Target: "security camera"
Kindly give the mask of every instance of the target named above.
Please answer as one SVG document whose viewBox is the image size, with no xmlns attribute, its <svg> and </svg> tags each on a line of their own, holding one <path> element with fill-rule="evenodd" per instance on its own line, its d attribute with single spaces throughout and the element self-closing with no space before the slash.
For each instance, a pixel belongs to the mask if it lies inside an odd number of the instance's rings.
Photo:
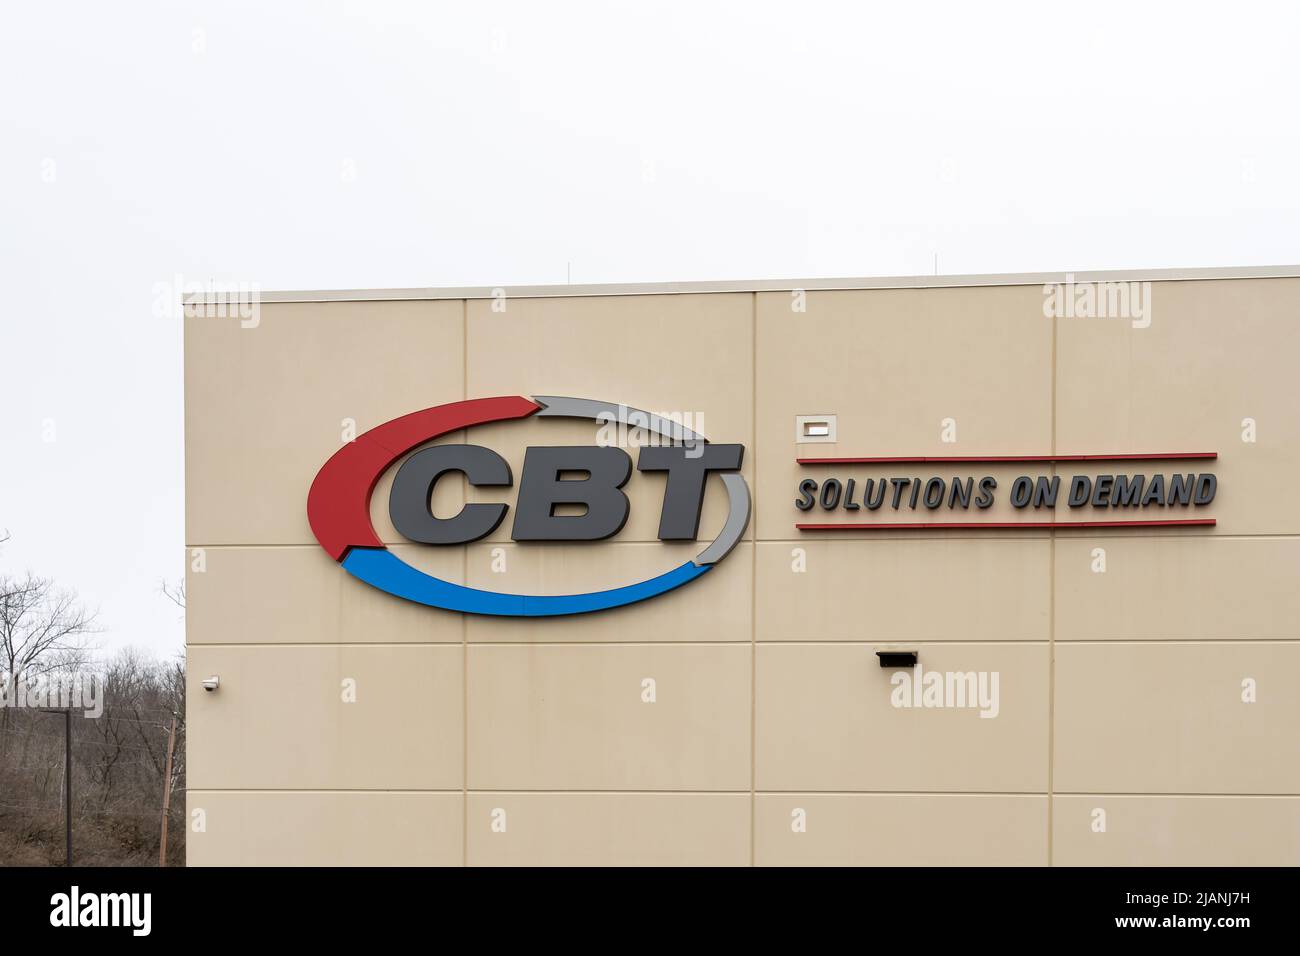
<svg viewBox="0 0 1300 956">
<path fill-rule="evenodd" d="M 202 685 L 205 691 L 212 692 L 217 690 L 219 685 L 219 677 L 215 675 L 207 678 L 202 681 Z"/>
</svg>

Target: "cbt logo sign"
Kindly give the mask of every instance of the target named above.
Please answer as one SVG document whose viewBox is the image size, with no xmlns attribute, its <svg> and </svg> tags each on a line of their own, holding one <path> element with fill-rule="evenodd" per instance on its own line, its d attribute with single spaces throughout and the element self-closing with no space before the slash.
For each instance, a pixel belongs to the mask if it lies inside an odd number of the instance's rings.
<svg viewBox="0 0 1300 956">
<path fill-rule="evenodd" d="M 308 494 L 307 516 L 319 544 L 353 576 L 384 591 L 421 604 L 468 613 L 509 616 L 547 616 L 586 613 L 634 603 L 670 591 L 705 574 L 730 552 L 747 528 L 751 505 L 748 487 L 739 472 L 745 448 L 738 444 L 709 444 L 704 437 L 672 421 L 615 403 L 559 396 L 509 397 L 461 401 L 408 414 L 369 430 L 334 454 L 319 471 Z M 433 577 L 400 560 L 382 544 L 370 522 L 370 500 L 379 478 L 400 457 L 440 436 L 477 425 L 534 417 L 582 419 L 642 428 L 679 444 L 640 448 L 637 471 L 667 474 L 657 537 L 665 541 L 693 541 L 696 537 L 708 474 L 720 471 L 730 507 L 720 535 L 691 560 L 652 578 L 610 590 L 564 595 L 524 595 L 474 589 Z M 596 541 L 618 534 L 629 516 L 630 504 L 622 489 L 631 476 L 632 458 L 622 448 L 593 446 L 527 447 L 511 531 L 515 542 Z M 389 513 L 394 526 L 407 539 L 430 545 L 461 545 L 490 535 L 505 519 L 510 506 L 504 503 L 468 503 L 455 517 L 439 518 L 431 512 L 433 486 L 445 475 L 459 472 L 474 487 L 512 487 L 510 464 L 488 447 L 466 444 L 438 444 L 416 451 L 398 469 L 390 492 Z M 586 506 L 585 514 L 556 514 L 557 507 Z"/>
</svg>

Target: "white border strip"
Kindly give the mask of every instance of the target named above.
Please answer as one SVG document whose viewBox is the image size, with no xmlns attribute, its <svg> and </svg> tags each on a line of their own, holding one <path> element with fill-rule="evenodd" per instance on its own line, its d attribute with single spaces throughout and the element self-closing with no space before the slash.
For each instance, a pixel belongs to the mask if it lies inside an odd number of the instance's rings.
<svg viewBox="0 0 1300 956">
<path fill-rule="evenodd" d="M 1074 282 L 1193 281 L 1232 279 L 1300 278 L 1300 265 L 1215 267 L 1208 268 L 1083 271 L 1068 273 L 1039 273 L 859 278 L 827 278 L 573 285 L 542 285 L 483 287 L 298 291 L 261 291 L 260 303 L 489 299 L 505 294 L 509 298 L 543 298 L 768 292 L 947 288 L 1036 285 L 1067 282 L 1070 276 Z M 186 305 L 206 303 L 205 295 L 194 294 L 185 298 Z"/>
</svg>

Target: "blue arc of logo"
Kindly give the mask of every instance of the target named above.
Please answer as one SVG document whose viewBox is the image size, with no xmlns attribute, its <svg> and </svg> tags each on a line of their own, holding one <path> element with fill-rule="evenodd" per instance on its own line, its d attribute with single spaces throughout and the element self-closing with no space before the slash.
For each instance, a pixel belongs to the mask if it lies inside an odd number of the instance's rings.
<svg viewBox="0 0 1300 956">
<path fill-rule="evenodd" d="M 634 603 L 672 590 L 697 578 L 711 569 L 713 564 L 698 565 L 689 561 L 654 578 L 611 590 L 567 595 L 523 595 L 480 590 L 459 585 L 428 575 L 407 564 L 385 549 L 354 547 L 342 561 L 342 567 L 349 573 L 372 586 L 417 603 L 457 611 L 487 615 L 540 617 L 587 613 Z"/>
</svg>

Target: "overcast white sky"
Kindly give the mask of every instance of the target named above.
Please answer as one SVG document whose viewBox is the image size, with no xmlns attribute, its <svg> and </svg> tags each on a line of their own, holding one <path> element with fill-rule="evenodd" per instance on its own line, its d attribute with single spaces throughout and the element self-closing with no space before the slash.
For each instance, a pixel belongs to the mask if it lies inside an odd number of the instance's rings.
<svg viewBox="0 0 1300 956">
<path fill-rule="evenodd" d="M 106 650 L 134 643 L 167 655 L 183 645 L 181 613 L 159 595 L 159 581 L 183 575 L 181 330 L 177 319 L 153 315 L 156 283 L 214 278 L 285 289 L 562 283 L 613 282 L 933 273 L 956 273 L 1294 263 L 1300 260 L 1299 8 L 1296 4 L 988 3 L 516 3 L 94 2 L 9 4 L 0 38 L 0 257 L 6 302 L 0 317 L 0 526 L 14 535 L 0 550 L 0 573 L 32 569 L 78 591 L 99 613 Z"/>
</svg>

